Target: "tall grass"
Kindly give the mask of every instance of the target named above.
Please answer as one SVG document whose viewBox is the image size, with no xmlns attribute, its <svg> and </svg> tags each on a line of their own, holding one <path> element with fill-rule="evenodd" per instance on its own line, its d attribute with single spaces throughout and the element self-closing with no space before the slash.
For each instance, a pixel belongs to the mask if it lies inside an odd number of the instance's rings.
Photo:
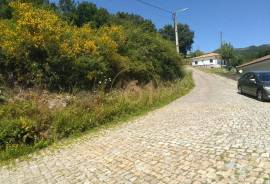
<svg viewBox="0 0 270 184">
<path fill-rule="evenodd" d="M 230 79 L 237 80 L 239 77 L 236 71 L 232 70 L 229 70 L 225 68 L 199 68 L 200 70 L 208 73 L 213 74 L 219 75 Z"/>
<path fill-rule="evenodd" d="M 42 105 L 37 99 L 33 97 L 29 99 L 21 100 L 12 100 L 7 103 L 0 106 L 0 161 L 7 160 L 31 153 L 36 150 L 46 147 L 52 143 L 75 134 L 82 133 L 105 124 L 116 123 L 152 110 L 162 106 L 186 94 L 192 89 L 194 85 L 190 72 L 183 79 L 172 82 L 160 84 L 157 88 L 142 88 L 127 90 L 123 90 L 113 91 L 109 93 L 99 93 L 94 95 L 86 92 L 77 94 L 65 108 L 55 109 L 50 109 L 46 106 Z"/>
</svg>

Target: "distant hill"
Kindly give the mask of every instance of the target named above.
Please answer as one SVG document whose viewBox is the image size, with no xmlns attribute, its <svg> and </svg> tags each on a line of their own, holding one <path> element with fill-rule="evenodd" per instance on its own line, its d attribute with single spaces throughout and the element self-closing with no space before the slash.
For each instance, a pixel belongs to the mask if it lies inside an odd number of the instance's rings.
<svg viewBox="0 0 270 184">
<path fill-rule="evenodd" d="M 263 44 L 265 45 L 256 46 L 252 46 L 244 48 L 239 48 L 235 49 L 236 54 L 241 58 L 243 64 L 244 63 L 245 63 L 261 57 L 268 55 L 270 55 L 270 44 Z"/>
</svg>

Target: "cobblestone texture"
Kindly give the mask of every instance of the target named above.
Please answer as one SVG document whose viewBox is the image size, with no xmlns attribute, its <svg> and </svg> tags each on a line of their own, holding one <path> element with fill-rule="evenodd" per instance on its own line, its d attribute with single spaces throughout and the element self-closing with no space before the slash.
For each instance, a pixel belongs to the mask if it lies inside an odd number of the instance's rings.
<svg viewBox="0 0 270 184">
<path fill-rule="evenodd" d="M 190 94 L 164 107 L 134 121 L 123 125 L 116 129 L 110 130 L 103 135 L 95 138 L 85 137 L 77 142 L 55 151 L 43 150 L 41 154 L 26 161 L 21 161 L 11 168 L 7 167 L 0 168 L 0 184 L 29 183 L 113 183 L 148 183 L 152 184 L 167 183 L 192 183 L 196 184 L 203 183 L 270 183 L 270 120 L 270 103 L 262 103 L 248 97 L 236 93 L 236 82 L 225 78 L 200 72 L 195 70 L 193 75 L 197 85 Z"/>
</svg>

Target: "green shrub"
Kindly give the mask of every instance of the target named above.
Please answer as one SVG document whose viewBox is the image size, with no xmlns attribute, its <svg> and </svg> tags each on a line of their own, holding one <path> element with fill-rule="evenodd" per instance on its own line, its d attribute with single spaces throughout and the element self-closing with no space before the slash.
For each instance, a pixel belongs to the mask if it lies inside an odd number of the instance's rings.
<svg viewBox="0 0 270 184">
<path fill-rule="evenodd" d="M 69 91 L 74 88 L 83 89 L 91 89 L 106 78 L 114 78 L 119 72 L 126 71 L 116 80 L 137 80 L 143 84 L 148 82 L 154 78 L 165 80 L 173 80 L 182 75 L 181 66 L 182 59 L 175 51 L 173 44 L 165 40 L 156 31 L 145 31 L 145 26 L 137 26 L 132 24 L 116 25 L 92 27 L 88 25 L 84 25 L 81 27 L 70 25 L 65 21 L 54 11 L 24 3 L 12 1 L 13 15 L 12 19 L 0 19 L 0 72 L 9 85 L 13 85 L 18 84 L 23 87 L 40 87 L 55 90 L 62 90 Z"/>
<path fill-rule="evenodd" d="M 52 130 L 53 134 L 57 139 L 67 137 L 73 134 L 83 132 L 91 127 L 95 127 L 96 126 L 93 121 L 92 122 L 93 117 L 89 116 L 89 114 L 83 112 L 76 112 L 77 109 L 67 109 L 69 110 L 64 110 L 56 114 L 53 120 L 52 126 Z M 79 109 L 77 110 L 81 110 L 83 109 Z"/>
<path fill-rule="evenodd" d="M 0 121 L 0 147 L 4 149 L 6 145 L 11 144 L 32 144 L 37 141 L 39 136 L 39 132 L 36 131 L 35 124 L 32 120 L 24 118 L 19 118 L 21 119 L 5 119 Z"/>
<path fill-rule="evenodd" d="M 163 39 L 156 31 L 153 25 L 139 17 L 122 14 L 114 17 L 120 21 L 112 20 L 111 25 L 104 25 L 100 24 L 96 27 L 92 27 L 88 24 L 77 27 L 67 22 L 57 13 L 49 8 L 45 8 L 41 6 L 34 6 L 24 1 L 11 1 L 12 15 L 11 19 L 0 19 L 0 88 L 5 80 L 5 86 L 24 88 L 36 88 L 59 92 L 73 92 L 77 90 L 82 94 L 75 95 L 75 99 L 67 107 L 60 109 L 50 109 L 43 102 L 38 99 L 38 94 L 25 98 L 13 98 L 0 92 L 0 158 L 16 157 L 20 154 L 26 153 L 60 139 L 73 135 L 110 122 L 116 122 L 124 118 L 140 114 L 166 103 L 186 93 L 193 85 L 190 75 L 184 75 L 182 68 L 182 57 L 177 54 L 173 44 Z M 138 94 L 131 90 L 114 89 L 117 83 L 133 81 L 138 81 L 140 86 L 142 86 L 152 81 L 158 81 L 162 84 L 154 91 L 140 88 Z M 88 92 L 94 88 L 95 94 Z M 85 94 L 80 90 L 86 90 Z M 179 80 L 182 76 L 183 80 Z"/>
<path fill-rule="evenodd" d="M 161 106 L 187 93 L 194 86 L 192 79 L 191 74 L 186 74 L 181 80 L 179 79 L 172 82 L 160 83 L 157 89 L 148 89 L 140 88 L 140 93 L 136 94 L 134 91 L 124 90 L 113 91 L 109 93 L 101 93 L 94 95 L 88 92 L 80 92 L 76 97 L 66 108 L 58 109 L 49 109 L 45 106 L 33 98 L 26 101 L 22 99 L 18 101 L 14 100 L 0 106 L 0 158 L 6 159 L 16 157 L 44 147 L 49 144 L 60 139 L 76 134 L 84 132 L 93 128 L 106 124 L 110 124 L 114 122 L 118 122 L 126 118 L 141 114 L 145 112 Z"/>
</svg>

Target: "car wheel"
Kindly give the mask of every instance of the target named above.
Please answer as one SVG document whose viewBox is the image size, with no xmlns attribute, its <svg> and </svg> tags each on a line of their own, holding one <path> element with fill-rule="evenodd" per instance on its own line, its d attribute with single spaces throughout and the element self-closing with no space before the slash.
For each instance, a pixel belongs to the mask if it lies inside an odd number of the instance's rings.
<svg viewBox="0 0 270 184">
<path fill-rule="evenodd" d="M 240 86 L 238 86 L 238 93 L 240 94 L 244 93 L 242 91 L 242 87 Z"/>
<path fill-rule="evenodd" d="M 263 101 L 263 94 L 262 90 L 258 90 L 257 94 L 257 98 L 259 101 Z"/>
</svg>

